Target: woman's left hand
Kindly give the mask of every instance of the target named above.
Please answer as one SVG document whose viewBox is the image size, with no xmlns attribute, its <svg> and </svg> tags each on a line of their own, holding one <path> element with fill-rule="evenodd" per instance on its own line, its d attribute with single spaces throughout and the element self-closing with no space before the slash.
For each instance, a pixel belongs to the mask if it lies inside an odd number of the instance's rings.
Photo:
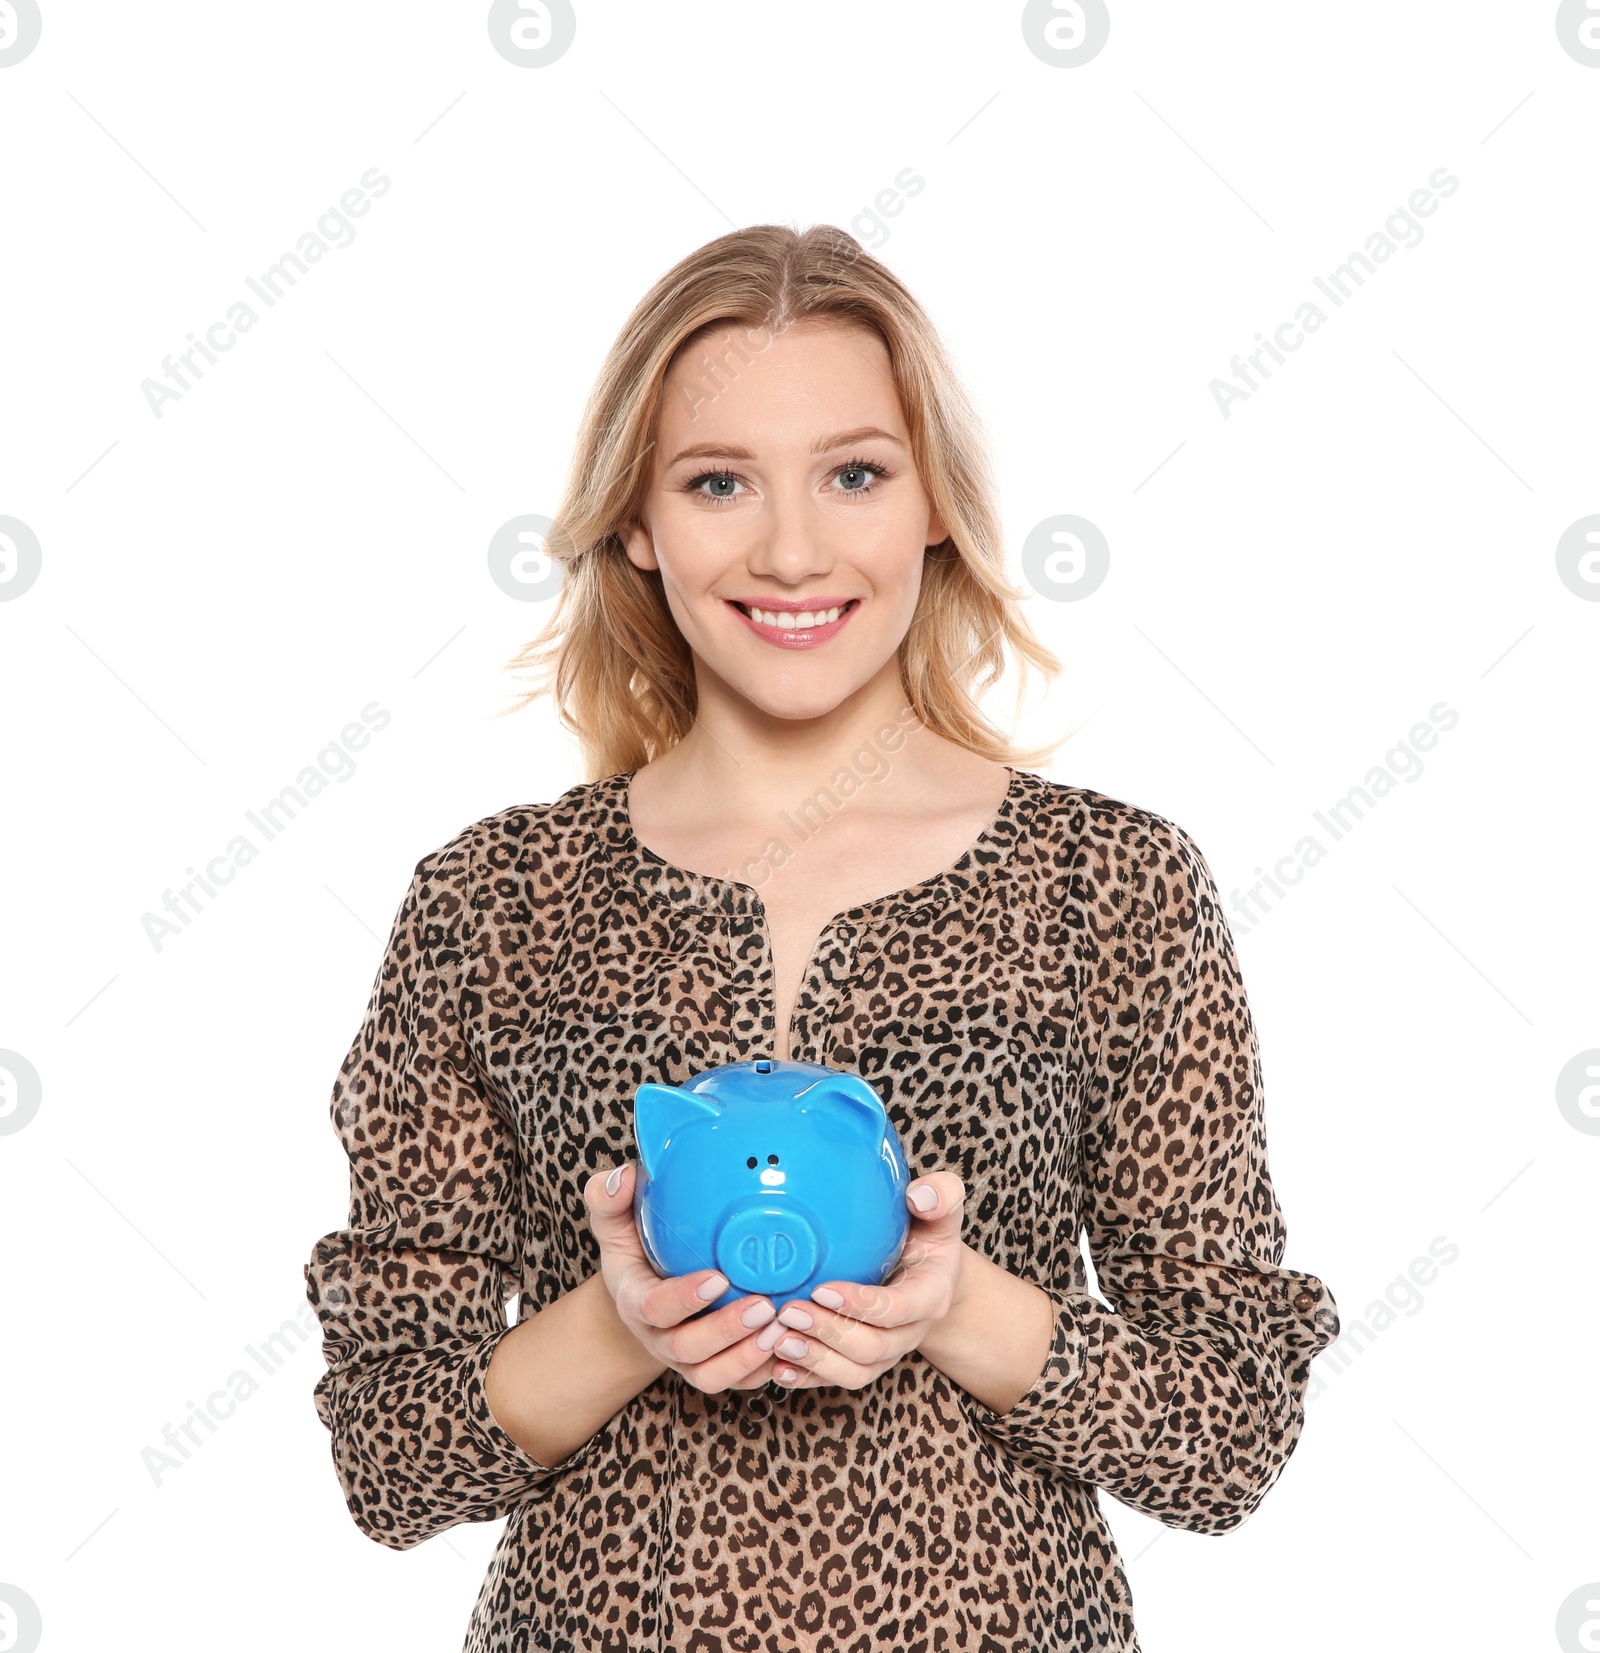
<svg viewBox="0 0 1600 1653">
<path fill-rule="evenodd" d="M 911 1225 L 898 1267 L 881 1286 L 833 1280 L 817 1286 L 810 1300 L 795 1299 L 754 1336 L 761 1348 L 774 1349 L 772 1376 L 785 1388 L 831 1386 L 858 1389 L 871 1382 L 918 1345 L 950 1312 L 960 1290 L 965 1247 L 961 1237 L 965 1192 L 964 1180 L 954 1172 L 940 1171 L 917 1177 L 906 1190 Z M 924 1214 L 913 1197 L 920 1188 L 936 1192 L 938 1203 Z"/>
</svg>

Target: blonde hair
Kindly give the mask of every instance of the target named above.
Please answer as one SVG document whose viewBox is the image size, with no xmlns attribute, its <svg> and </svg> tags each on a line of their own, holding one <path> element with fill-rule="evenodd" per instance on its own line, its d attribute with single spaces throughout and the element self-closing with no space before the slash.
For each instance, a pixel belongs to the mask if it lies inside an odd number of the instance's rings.
<svg viewBox="0 0 1600 1653">
<path fill-rule="evenodd" d="M 545 677 L 499 716 L 519 710 L 552 688 L 560 720 L 579 741 L 589 781 L 643 766 L 681 740 L 694 723 L 697 701 L 692 654 L 672 616 L 658 570 L 641 570 L 627 558 L 622 535 L 638 518 L 651 478 L 647 465 L 663 379 L 679 353 L 713 330 L 742 325 L 746 360 L 784 329 L 802 322 L 860 326 L 877 334 L 887 351 L 908 426 L 913 462 L 949 537 L 927 549 L 919 602 L 899 651 L 900 678 L 910 706 L 925 727 L 990 760 L 1027 766 L 1049 757 L 1066 736 L 1042 747 L 1019 751 L 981 715 L 974 696 L 1003 676 L 1008 650 L 1049 680 L 1063 665 L 1033 634 L 1019 607 L 1024 595 L 1004 579 L 1001 525 L 982 430 L 927 315 L 901 282 L 846 232 L 825 224 L 802 231 L 760 224 L 713 239 L 668 270 L 638 302 L 606 357 L 581 419 L 564 493 L 545 548 L 561 565 L 564 582 L 545 630 L 507 662 L 507 671 L 543 666 Z"/>
</svg>

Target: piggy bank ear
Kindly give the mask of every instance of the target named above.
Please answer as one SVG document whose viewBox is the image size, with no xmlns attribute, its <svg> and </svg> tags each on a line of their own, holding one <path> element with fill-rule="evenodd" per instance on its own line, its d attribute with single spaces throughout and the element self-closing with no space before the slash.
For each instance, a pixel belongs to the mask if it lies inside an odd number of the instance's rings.
<svg viewBox="0 0 1600 1653">
<path fill-rule="evenodd" d="M 721 1110 L 708 1100 L 686 1090 L 653 1082 L 645 1082 L 637 1090 L 634 1109 L 634 1130 L 641 1161 L 647 1174 L 654 1177 L 659 1156 L 671 1137 L 696 1121 L 720 1117 Z"/>
<path fill-rule="evenodd" d="M 857 1139 L 875 1150 L 883 1140 L 888 1122 L 886 1109 L 876 1090 L 857 1074 L 837 1073 L 825 1078 L 805 1091 L 803 1101 L 808 1110 L 814 1108 L 831 1121 L 837 1121 L 851 1139 Z"/>
</svg>

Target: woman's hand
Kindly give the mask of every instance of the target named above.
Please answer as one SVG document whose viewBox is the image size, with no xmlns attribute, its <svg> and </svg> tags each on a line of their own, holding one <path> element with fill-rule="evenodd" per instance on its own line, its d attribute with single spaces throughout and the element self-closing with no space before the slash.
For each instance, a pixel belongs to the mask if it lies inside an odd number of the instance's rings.
<svg viewBox="0 0 1600 1653">
<path fill-rule="evenodd" d="M 912 1223 L 899 1266 L 884 1284 L 875 1286 L 843 1281 L 826 1282 L 814 1290 L 810 1301 L 795 1299 L 782 1309 L 776 1320 L 750 1340 L 757 1345 L 777 1343 L 774 1376 L 786 1389 L 829 1385 L 859 1390 L 919 1345 L 934 1326 L 949 1314 L 961 1287 L 965 1247 L 961 1237 L 965 1193 L 964 1180 L 955 1172 L 939 1171 L 916 1178 L 906 1192 Z M 920 1189 L 935 1192 L 938 1202 L 924 1213 L 914 1199 Z"/>
<path fill-rule="evenodd" d="M 763 1296 L 747 1296 L 697 1320 L 689 1320 L 728 1288 L 727 1277 L 710 1269 L 664 1279 L 656 1274 L 643 1248 L 632 1207 L 636 1169 L 631 1162 L 608 1173 L 596 1170 L 583 1187 L 591 1228 L 601 1248 L 603 1276 L 622 1321 L 652 1357 L 707 1394 L 763 1387 L 772 1376 L 772 1357 L 757 1345 L 753 1330 L 774 1321 L 775 1305 Z"/>
</svg>

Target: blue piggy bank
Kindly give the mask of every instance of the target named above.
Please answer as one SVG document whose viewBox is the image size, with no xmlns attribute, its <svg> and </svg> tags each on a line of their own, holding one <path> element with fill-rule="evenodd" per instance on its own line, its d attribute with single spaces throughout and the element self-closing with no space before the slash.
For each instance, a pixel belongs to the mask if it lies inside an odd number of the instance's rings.
<svg viewBox="0 0 1600 1653">
<path fill-rule="evenodd" d="M 808 1295 L 815 1286 L 832 1279 L 879 1285 L 900 1260 L 910 1223 L 905 1194 L 911 1177 L 897 1134 L 875 1089 L 858 1075 L 792 1060 L 761 1058 L 712 1068 L 680 1087 L 646 1082 L 635 1093 L 634 1124 L 638 1155 L 633 1214 L 651 1266 L 665 1278 L 714 1267 L 728 1277 L 729 1287 L 704 1313 L 756 1293 L 782 1301 Z"/>
</svg>

